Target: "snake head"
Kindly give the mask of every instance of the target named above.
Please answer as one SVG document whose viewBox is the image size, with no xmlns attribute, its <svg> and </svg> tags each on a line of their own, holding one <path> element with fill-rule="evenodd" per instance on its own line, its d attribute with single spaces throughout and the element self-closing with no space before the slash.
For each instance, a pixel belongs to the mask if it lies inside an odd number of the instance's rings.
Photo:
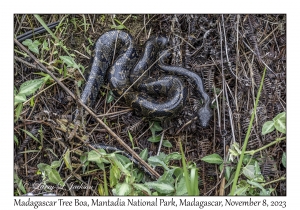
<svg viewBox="0 0 300 210">
<path fill-rule="evenodd" d="M 199 109 L 197 114 L 198 116 L 199 122 L 200 120 L 200 125 L 203 127 L 207 127 L 212 116 L 212 112 L 211 112 L 210 108 L 208 108 L 204 106 L 205 107 L 203 107 Z"/>
</svg>

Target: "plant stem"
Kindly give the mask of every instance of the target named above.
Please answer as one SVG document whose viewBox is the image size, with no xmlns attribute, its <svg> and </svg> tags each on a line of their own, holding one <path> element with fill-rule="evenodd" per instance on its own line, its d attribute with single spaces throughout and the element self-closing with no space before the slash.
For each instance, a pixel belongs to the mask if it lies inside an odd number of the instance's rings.
<svg viewBox="0 0 300 210">
<path fill-rule="evenodd" d="M 286 180 L 286 177 L 284 176 L 282 177 L 281 177 L 275 180 L 262 184 L 260 185 L 265 186 L 279 181 Z"/>
<path fill-rule="evenodd" d="M 255 153 L 265 149 L 281 141 L 286 139 L 286 137 L 281 137 L 283 138 L 278 138 L 274 141 L 256 150 L 246 151 L 245 150 L 245 154 L 247 154 L 254 155 Z"/>
<path fill-rule="evenodd" d="M 236 187 L 240 172 L 242 164 L 242 163 L 246 149 L 250 135 L 250 130 L 251 132 L 253 122 L 257 107 L 261 92 L 263 85 L 264 78 L 265 78 L 266 69 L 265 67 L 263 74 L 260 84 L 260 86 L 257 95 L 250 121 L 247 132 L 244 142 L 242 152 L 240 156 L 239 160 L 235 174 L 234 178 L 233 183 L 230 194 L 228 195 L 234 195 L 234 193 L 236 189 Z"/>
</svg>

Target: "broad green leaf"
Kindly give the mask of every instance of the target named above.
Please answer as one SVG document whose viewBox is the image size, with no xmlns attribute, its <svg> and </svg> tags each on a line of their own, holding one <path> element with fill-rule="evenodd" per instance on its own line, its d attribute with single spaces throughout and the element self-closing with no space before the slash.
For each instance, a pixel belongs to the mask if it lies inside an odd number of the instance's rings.
<svg viewBox="0 0 300 210">
<path fill-rule="evenodd" d="M 156 166 L 162 166 L 164 169 L 169 170 L 167 166 L 162 159 L 161 160 L 159 156 L 152 156 L 148 158 L 148 161 L 151 165 Z"/>
<path fill-rule="evenodd" d="M 247 190 L 248 190 L 249 186 L 250 185 L 248 185 L 241 187 L 237 187 L 234 193 L 234 195 L 239 195 L 237 196 L 244 195 L 245 195 Z"/>
<path fill-rule="evenodd" d="M 51 168 L 55 169 L 59 167 L 60 167 L 61 163 L 61 161 L 53 161 L 51 164 Z"/>
<path fill-rule="evenodd" d="M 250 165 L 250 164 L 244 167 L 242 172 L 249 180 L 250 178 L 250 180 L 255 178 L 255 169 L 254 165 Z"/>
<path fill-rule="evenodd" d="M 188 195 L 188 192 L 186 186 L 185 180 L 183 176 L 182 176 L 179 181 L 177 185 L 177 186 L 176 190 L 175 195 L 180 196 L 184 195 Z"/>
<path fill-rule="evenodd" d="M 46 168 L 51 166 L 47 165 L 49 164 L 42 163 L 39 163 L 37 166 L 40 171 L 46 171 Z"/>
<path fill-rule="evenodd" d="M 88 153 L 88 161 L 92 161 L 96 162 L 103 158 L 103 156 L 106 154 L 101 152 L 103 151 L 97 150 L 98 151 L 93 150 L 89 152 Z"/>
<path fill-rule="evenodd" d="M 116 191 L 117 195 L 122 196 L 129 195 L 131 191 L 131 186 L 127 183 L 118 183 L 116 186 Z"/>
<path fill-rule="evenodd" d="M 218 165 L 223 163 L 223 159 L 219 156 L 221 155 L 216 154 L 212 154 L 207 156 L 206 156 L 201 159 L 201 160 L 205 162 L 214 164 L 218 164 Z"/>
<path fill-rule="evenodd" d="M 68 67 L 78 68 L 78 66 L 72 57 L 68 56 L 59 56 L 60 58 L 67 66 Z"/>
<path fill-rule="evenodd" d="M 164 172 L 164 174 L 156 181 L 163 183 L 161 182 L 166 183 L 174 183 L 174 181 L 175 181 L 173 177 L 172 177 L 175 170 L 175 168 L 172 169 Z"/>
<path fill-rule="evenodd" d="M 164 162 L 167 164 L 168 164 L 170 160 L 181 160 L 181 154 L 177 152 L 174 152 L 169 154 L 164 158 Z"/>
<path fill-rule="evenodd" d="M 31 39 L 27 39 L 21 43 L 24 44 L 22 45 L 28 46 L 32 45 L 32 40 Z"/>
<path fill-rule="evenodd" d="M 144 185 L 143 184 L 139 184 L 133 183 L 132 186 L 136 189 L 143 192 L 145 195 L 149 195 L 150 196 L 151 195 L 151 191 Z"/>
<path fill-rule="evenodd" d="M 166 140 L 163 140 L 162 143 L 163 146 L 170 148 L 172 147 L 172 143 L 171 145 L 170 141 Z"/>
<path fill-rule="evenodd" d="M 149 187 L 151 189 L 153 189 L 159 192 L 159 193 L 168 194 L 174 192 L 174 190 L 175 190 L 173 186 L 167 183 L 151 182 L 145 182 L 145 185 Z"/>
<path fill-rule="evenodd" d="M 71 161 L 70 154 L 70 150 L 68 149 L 64 155 L 64 158 L 63 158 L 67 168 L 71 171 L 72 171 Z"/>
<path fill-rule="evenodd" d="M 286 154 L 287 153 L 283 152 L 282 159 L 282 163 L 285 168 L 286 168 Z"/>
<path fill-rule="evenodd" d="M 232 167 L 228 166 L 226 166 L 225 169 L 225 179 L 228 180 L 229 180 L 231 173 Z"/>
<path fill-rule="evenodd" d="M 49 50 L 48 43 L 46 40 L 46 38 L 43 43 L 42 48 L 43 49 L 48 51 Z"/>
<path fill-rule="evenodd" d="M 161 136 L 153 136 L 149 138 L 148 137 L 148 141 L 155 143 L 156 142 L 160 142 Z"/>
<path fill-rule="evenodd" d="M 47 173 L 48 179 L 49 177 L 49 182 L 54 183 L 52 184 L 57 184 L 61 186 L 64 186 L 64 183 L 61 178 L 60 175 L 56 169 L 51 169 L 51 171 Z"/>
<path fill-rule="evenodd" d="M 150 130 L 157 131 L 162 131 L 163 129 L 160 124 L 160 123 L 155 121 L 150 129 Z"/>
<path fill-rule="evenodd" d="M 22 192 L 23 193 L 24 193 L 25 195 L 26 191 L 22 182 L 22 178 L 21 180 L 17 175 L 18 174 L 14 174 L 14 183 L 16 183 L 18 187 Z"/>
<path fill-rule="evenodd" d="M 262 129 L 262 135 L 265 135 L 273 131 L 274 131 L 275 127 L 274 126 L 274 122 L 272 121 L 268 121 L 264 123 Z"/>
<path fill-rule="evenodd" d="M 33 80 L 30 80 L 25 82 L 20 86 L 20 90 L 18 95 L 21 94 L 25 94 L 23 95 L 28 96 L 32 94 L 41 87 L 44 81 L 43 79 L 37 79 Z"/>
<path fill-rule="evenodd" d="M 22 42 L 22 44 L 28 47 L 30 51 L 35 52 L 33 53 L 39 54 L 39 51 L 38 46 L 42 44 L 37 40 L 36 39 L 33 43 L 31 39 L 26 39 L 26 40 Z"/>
<path fill-rule="evenodd" d="M 115 155 L 119 161 L 120 161 L 122 165 L 125 165 L 132 162 L 130 159 L 123 155 L 116 153 L 115 154 Z"/>
<path fill-rule="evenodd" d="M 148 157 L 148 148 L 146 148 L 138 155 L 145 161 L 146 161 Z"/>
<path fill-rule="evenodd" d="M 120 177 L 121 176 L 120 171 L 117 166 L 113 165 L 111 165 L 110 172 L 110 180 L 109 178 L 110 183 L 110 187 L 112 188 L 117 184 Z"/>
<path fill-rule="evenodd" d="M 279 114 L 274 118 L 274 125 L 276 129 L 282 133 L 286 134 L 286 112 L 283 112 Z"/>
<path fill-rule="evenodd" d="M 130 176 L 130 172 L 121 164 L 115 156 L 113 156 L 109 158 L 113 161 L 113 162 L 126 176 Z"/>
<path fill-rule="evenodd" d="M 14 99 L 14 105 L 16 105 L 25 101 L 26 101 L 26 97 L 25 94 L 17 94 Z"/>
<path fill-rule="evenodd" d="M 248 183 L 256 187 L 261 189 L 262 190 L 262 194 L 265 195 L 267 195 L 267 192 L 262 185 L 258 183 L 253 181 L 247 180 Z"/>
</svg>

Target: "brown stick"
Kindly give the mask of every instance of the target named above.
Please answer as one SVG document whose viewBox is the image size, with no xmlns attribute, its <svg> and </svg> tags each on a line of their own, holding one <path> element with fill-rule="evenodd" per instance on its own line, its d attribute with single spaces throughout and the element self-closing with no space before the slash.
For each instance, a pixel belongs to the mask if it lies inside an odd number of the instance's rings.
<svg viewBox="0 0 300 210">
<path fill-rule="evenodd" d="M 154 176 L 157 178 L 161 177 L 160 176 L 157 172 L 150 167 L 144 160 L 140 158 L 138 154 L 134 151 L 116 134 L 100 119 L 96 117 L 98 116 L 92 112 L 83 102 L 79 99 L 58 79 L 30 52 L 20 43 L 15 39 L 14 38 L 14 42 L 23 50 L 41 67 L 42 71 L 50 75 L 62 88 L 65 91 L 74 99 L 91 115 L 98 121 L 98 123 L 106 129 L 123 147 L 127 152 L 128 152 L 139 162 Z"/>
</svg>

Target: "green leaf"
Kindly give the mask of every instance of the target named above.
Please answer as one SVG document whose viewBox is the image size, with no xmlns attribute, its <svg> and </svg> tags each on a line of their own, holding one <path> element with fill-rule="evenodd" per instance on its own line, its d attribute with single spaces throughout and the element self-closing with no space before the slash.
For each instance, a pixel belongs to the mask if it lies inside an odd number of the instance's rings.
<svg viewBox="0 0 300 210">
<path fill-rule="evenodd" d="M 155 143 L 156 142 L 160 142 L 161 136 L 153 136 L 149 138 L 148 137 L 148 141 Z"/>
<path fill-rule="evenodd" d="M 113 161 L 113 162 L 126 176 L 130 176 L 130 172 L 123 166 L 115 156 L 113 153 L 110 155 L 114 155 L 109 158 Z"/>
<path fill-rule="evenodd" d="M 20 103 L 15 110 L 15 116 L 16 114 L 15 118 L 15 122 L 18 120 L 22 110 L 23 106 L 23 105 L 24 104 Z"/>
<path fill-rule="evenodd" d="M 172 143 L 171 145 L 170 141 L 166 140 L 163 140 L 162 143 L 163 146 L 170 148 L 172 147 Z"/>
<path fill-rule="evenodd" d="M 168 194 L 174 192 L 174 190 L 175 190 L 173 186 L 167 183 L 151 182 L 145 182 L 145 185 L 149 187 L 151 189 L 153 189 L 159 192 L 159 193 Z"/>
<path fill-rule="evenodd" d="M 177 152 L 174 152 L 169 154 L 163 159 L 166 164 L 168 164 L 170 160 L 181 160 L 181 154 Z"/>
<path fill-rule="evenodd" d="M 70 154 L 70 150 L 68 149 L 65 154 L 64 157 L 65 158 L 63 158 L 67 168 L 71 171 L 72 171 L 71 161 Z"/>
<path fill-rule="evenodd" d="M 55 169 L 59 167 L 60 167 L 61 163 L 61 161 L 53 161 L 51 164 L 51 168 Z"/>
<path fill-rule="evenodd" d="M 23 193 L 24 193 L 25 195 L 26 191 L 22 182 L 22 178 L 21 180 L 17 175 L 18 174 L 14 174 L 14 183 L 16 183 L 18 187 L 22 192 Z"/>
<path fill-rule="evenodd" d="M 20 86 L 20 90 L 18 95 L 25 94 L 23 95 L 28 96 L 32 94 L 41 87 L 44 81 L 43 79 L 36 79 L 34 80 L 30 80 L 25 82 Z"/>
<path fill-rule="evenodd" d="M 16 95 L 14 99 L 14 105 L 16 105 L 25 101 L 26 101 L 26 98 L 25 94 L 20 94 L 20 93 Z"/>
<path fill-rule="evenodd" d="M 282 159 L 282 163 L 285 168 L 286 168 L 286 154 L 287 153 L 283 152 Z"/>
<path fill-rule="evenodd" d="M 131 186 L 127 183 L 118 183 L 116 186 L 116 191 L 117 195 L 122 196 L 129 195 L 131 191 Z"/>
<path fill-rule="evenodd" d="M 255 178 L 255 166 L 253 165 L 249 165 L 251 164 L 247 165 L 243 168 L 242 172 L 249 180 L 250 178 L 250 180 Z"/>
<path fill-rule="evenodd" d="M 148 157 L 148 148 L 146 148 L 138 155 L 145 161 L 146 161 Z"/>
<path fill-rule="evenodd" d="M 149 195 L 150 196 L 151 195 L 151 191 L 144 185 L 143 184 L 139 184 L 133 183 L 132 186 L 136 189 L 143 192 L 145 195 Z"/>
<path fill-rule="evenodd" d="M 115 153 L 115 155 L 119 161 L 120 161 L 122 165 L 127 165 L 125 164 L 131 163 L 131 160 L 125 156 L 117 153 Z"/>
<path fill-rule="evenodd" d="M 245 185 L 247 186 L 240 187 L 238 186 L 234 193 L 234 195 L 239 195 L 237 196 L 244 195 L 245 195 L 247 190 L 248 190 L 249 186 L 250 185 Z"/>
<path fill-rule="evenodd" d="M 46 38 L 43 43 L 42 48 L 43 50 L 47 50 L 48 51 L 49 50 L 48 43 L 46 40 Z"/>
<path fill-rule="evenodd" d="M 110 90 L 108 94 L 107 95 L 106 103 L 110 103 L 114 100 L 114 96 L 112 91 Z M 128 130 L 128 132 L 129 132 L 129 131 Z"/>
<path fill-rule="evenodd" d="M 104 153 L 100 150 L 94 151 L 96 150 L 91 150 L 93 151 L 88 152 L 88 159 L 86 160 L 96 162 L 103 158 L 103 156 L 107 153 Z"/>
<path fill-rule="evenodd" d="M 35 52 L 33 53 L 39 54 L 39 51 L 38 46 L 42 44 L 37 40 L 36 39 L 33 43 L 31 39 L 26 39 L 26 40 L 22 42 L 22 44 L 28 47 L 30 51 Z"/>
<path fill-rule="evenodd" d="M 198 179 L 198 169 L 196 167 L 192 167 L 190 170 L 190 177 L 191 187 L 192 195 L 197 196 L 199 196 Z"/>
<path fill-rule="evenodd" d="M 201 160 L 205 162 L 214 164 L 218 164 L 218 165 L 223 163 L 223 159 L 219 156 L 221 155 L 216 154 L 212 154 L 207 156 L 206 156 L 201 159 Z"/>
<path fill-rule="evenodd" d="M 268 121 L 264 123 L 262 129 L 262 135 L 266 135 L 266 134 L 271 132 L 274 131 L 275 127 L 274 126 L 274 121 Z"/>
<path fill-rule="evenodd" d="M 39 163 L 37 166 L 40 171 L 46 171 L 46 168 L 51 167 L 47 164 L 43 163 Z"/>
<path fill-rule="evenodd" d="M 248 183 L 256 187 L 261 189 L 263 191 L 261 192 L 263 195 L 267 195 L 267 192 L 262 185 L 258 183 L 253 181 L 247 180 Z"/>
<path fill-rule="evenodd" d="M 68 56 L 59 56 L 62 61 L 69 67 L 73 67 L 75 63 L 74 59 L 72 57 Z"/>
<path fill-rule="evenodd" d="M 14 135 L 14 140 L 17 145 L 19 145 L 19 141 L 16 135 Z"/>
<path fill-rule="evenodd" d="M 129 130 L 128 131 L 128 135 L 130 140 L 132 144 L 132 146 L 134 149 L 134 145 L 133 138 Z"/>
<path fill-rule="evenodd" d="M 185 180 L 183 176 L 179 179 L 179 182 L 178 182 L 175 195 L 178 196 L 188 195 L 188 192 L 186 186 Z"/>
<path fill-rule="evenodd" d="M 28 46 L 32 45 L 32 40 L 31 39 L 27 39 L 21 43 L 24 44 L 22 45 Z"/>
<path fill-rule="evenodd" d="M 226 166 L 225 169 L 225 179 L 228 180 L 229 180 L 231 173 L 232 167 L 228 166 Z"/>
<path fill-rule="evenodd" d="M 110 183 L 110 187 L 112 188 L 118 183 L 118 179 L 119 179 L 121 175 L 120 171 L 117 166 L 113 165 L 111 165 L 110 172 L 110 180 L 109 178 Z"/>
<path fill-rule="evenodd" d="M 23 131 L 32 138 L 36 141 L 41 144 L 41 143 L 34 135 L 33 137 L 33 133 L 32 135 L 29 131 L 21 129 Z"/>
<path fill-rule="evenodd" d="M 156 166 L 162 166 L 164 169 L 169 170 L 167 166 L 161 158 L 161 156 L 152 156 L 148 158 L 148 161 L 151 165 Z"/>
<path fill-rule="evenodd" d="M 150 128 L 150 129 L 152 133 L 158 131 L 162 131 L 163 129 L 160 124 L 160 123 L 156 121 L 154 122 L 153 123 L 153 124 Z"/>
<path fill-rule="evenodd" d="M 175 182 L 173 181 L 175 181 L 173 177 L 172 177 L 175 170 L 175 168 L 172 169 L 164 172 L 164 173 L 157 181 L 161 183 L 163 182 L 164 183 L 168 183 L 170 184 Z"/>
<path fill-rule="evenodd" d="M 47 172 L 46 173 L 49 179 L 49 183 L 50 182 L 54 184 L 57 184 L 61 186 L 64 186 L 64 183 L 61 178 L 60 175 L 56 169 L 51 169 L 51 171 Z"/>
<path fill-rule="evenodd" d="M 276 129 L 282 133 L 286 134 L 286 112 L 283 112 L 279 114 L 274 118 L 274 125 Z"/>
</svg>

